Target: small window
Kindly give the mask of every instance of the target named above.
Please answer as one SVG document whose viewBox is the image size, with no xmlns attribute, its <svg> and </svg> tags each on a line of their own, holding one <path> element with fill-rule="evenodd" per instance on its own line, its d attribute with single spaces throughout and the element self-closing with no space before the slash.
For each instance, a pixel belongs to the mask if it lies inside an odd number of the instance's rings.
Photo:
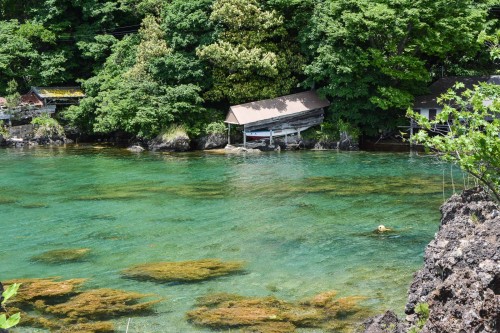
<svg viewBox="0 0 500 333">
<path fill-rule="evenodd" d="M 413 109 L 413 111 L 417 114 L 421 114 L 421 110 L 419 109 Z"/>
<path fill-rule="evenodd" d="M 435 120 L 437 114 L 437 110 L 435 109 L 429 109 L 429 120 Z"/>
</svg>

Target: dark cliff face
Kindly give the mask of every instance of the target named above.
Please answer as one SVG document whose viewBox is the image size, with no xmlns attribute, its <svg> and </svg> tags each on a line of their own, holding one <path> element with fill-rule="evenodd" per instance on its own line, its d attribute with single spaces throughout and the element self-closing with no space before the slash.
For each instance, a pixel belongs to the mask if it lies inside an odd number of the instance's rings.
<svg viewBox="0 0 500 333">
<path fill-rule="evenodd" d="M 498 332 L 500 328 L 500 217 L 499 207 L 478 187 L 453 196 L 441 207 L 442 216 L 440 229 L 425 251 L 425 261 L 423 269 L 417 272 L 409 291 L 409 296 L 405 311 L 411 324 L 415 324 L 414 310 L 417 303 L 428 303 L 430 310 L 429 318 L 421 332 Z"/>
<path fill-rule="evenodd" d="M 407 316 L 406 321 L 401 321 L 386 314 L 370 320 L 364 324 L 365 333 L 386 332 L 397 333 L 409 331 L 411 327 L 421 326 L 415 331 L 425 333 L 439 333 L 500 332 L 500 207 L 496 204 L 478 187 L 453 196 L 441 207 L 442 216 L 440 229 L 425 251 L 424 267 L 416 273 L 409 291 L 408 300 L 405 310 Z M 420 318 L 415 309 L 418 303 L 425 303 L 429 305 L 428 319 L 417 324 Z M 384 317 L 392 319 L 392 325 L 379 324 Z"/>
</svg>

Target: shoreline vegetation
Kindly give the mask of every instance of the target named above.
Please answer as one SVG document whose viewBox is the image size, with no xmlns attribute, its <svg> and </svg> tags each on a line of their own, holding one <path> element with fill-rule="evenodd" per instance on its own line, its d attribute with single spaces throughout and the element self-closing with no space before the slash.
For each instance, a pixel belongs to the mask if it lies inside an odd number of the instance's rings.
<svg viewBox="0 0 500 333">
<path fill-rule="evenodd" d="M 56 3 L 46 0 L 41 3 L 1 0 L 0 5 L 0 53 L 0 94 L 3 113 L 21 103 L 30 106 L 34 101 L 23 101 L 23 95 L 33 87 L 52 87 L 58 93 L 65 87 L 80 86 L 83 91 L 75 106 L 59 94 L 55 117 L 63 127 L 87 137 L 124 136 L 139 141 L 151 141 L 174 128 L 183 128 L 189 138 L 196 139 L 226 132 L 223 121 L 230 106 L 288 95 L 313 89 L 332 103 L 324 112 L 325 123 L 316 139 L 332 134 L 337 137 L 342 126 L 352 136 L 380 137 L 399 134 L 398 126 L 407 126 L 406 110 L 412 107 L 415 96 L 427 95 L 429 84 L 443 77 L 494 75 L 498 73 L 499 45 L 499 7 L 495 0 L 485 0 L 472 3 L 463 0 L 451 7 L 445 0 L 429 2 L 341 0 L 314 1 L 252 0 L 197 0 L 187 3 L 183 0 L 122 0 L 119 5 L 111 0 Z M 46 119 L 37 128 L 44 129 L 50 120 Z"/>
</svg>

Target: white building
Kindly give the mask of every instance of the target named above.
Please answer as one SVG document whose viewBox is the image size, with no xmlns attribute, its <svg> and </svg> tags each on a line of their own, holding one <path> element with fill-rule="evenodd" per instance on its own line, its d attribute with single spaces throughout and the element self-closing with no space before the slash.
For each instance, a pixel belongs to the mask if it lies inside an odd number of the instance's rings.
<svg viewBox="0 0 500 333">
<path fill-rule="evenodd" d="M 413 108 L 415 112 L 417 112 L 431 120 L 435 119 L 436 115 L 442 111 L 443 106 L 437 103 L 437 99 L 443 94 L 453 87 L 457 83 L 463 83 L 466 89 L 473 89 L 474 86 L 482 82 L 500 85 L 500 75 L 493 75 L 491 76 L 459 77 L 445 77 L 438 80 L 429 87 L 429 95 L 416 96 Z"/>
</svg>

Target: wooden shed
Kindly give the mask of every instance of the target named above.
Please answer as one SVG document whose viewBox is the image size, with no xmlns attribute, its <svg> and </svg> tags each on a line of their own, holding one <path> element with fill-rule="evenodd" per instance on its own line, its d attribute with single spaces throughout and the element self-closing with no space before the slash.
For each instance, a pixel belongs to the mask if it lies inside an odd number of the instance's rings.
<svg viewBox="0 0 500 333">
<path fill-rule="evenodd" d="M 231 106 L 225 121 L 229 126 L 229 131 L 232 124 L 243 126 L 244 140 L 245 145 L 247 137 L 254 138 L 269 137 L 271 142 L 273 137 L 280 136 L 284 136 L 296 133 L 300 136 L 300 132 L 310 127 L 321 124 L 324 118 L 324 108 L 329 106 L 330 102 L 318 96 L 315 91 L 308 91 L 300 93 L 238 105 Z"/>
</svg>

